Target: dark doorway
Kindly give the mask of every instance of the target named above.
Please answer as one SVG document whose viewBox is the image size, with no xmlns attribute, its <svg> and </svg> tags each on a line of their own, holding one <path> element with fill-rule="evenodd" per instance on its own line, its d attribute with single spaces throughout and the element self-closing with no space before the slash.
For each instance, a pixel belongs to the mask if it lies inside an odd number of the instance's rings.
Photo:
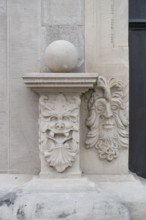
<svg viewBox="0 0 146 220">
<path fill-rule="evenodd" d="M 129 48 L 130 70 L 130 142 L 129 163 L 129 169 L 133 172 L 142 177 L 146 178 L 146 0 L 130 0 L 129 5 Z"/>
</svg>

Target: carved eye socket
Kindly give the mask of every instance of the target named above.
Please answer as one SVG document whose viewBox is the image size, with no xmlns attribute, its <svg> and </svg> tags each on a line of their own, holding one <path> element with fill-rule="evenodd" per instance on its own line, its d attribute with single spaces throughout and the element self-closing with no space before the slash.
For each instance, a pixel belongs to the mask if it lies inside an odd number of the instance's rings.
<svg viewBox="0 0 146 220">
<path fill-rule="evenodd" d="M 63 116 L 63 120 L 66 121 L 70 120 L 69 119 L 69 117 L 67 116 Z"/>
<path fill-rule="evenodd" d="M 52 116 L 51 119 L 51 121 L 57 121 L 58 120 L 56 116 Z"/>
<path fill-rule="evenodd" d="M 111 106 L 112 111 L 113 110 L 114 111 L 118 109 L 118 106 L 114 104 Z"/>
<path fill-rule="evenodd" d="M 103 111 L 104 110 L 104 106 L 102 105 L 98 105 L 97 108 L 99 111 Z"/>
<path fill-rule="evenodd" d="M 75 122 L 77 119 L 77 117 L 73 116 L 70 117 L 71 121 Z"/>
</svg>

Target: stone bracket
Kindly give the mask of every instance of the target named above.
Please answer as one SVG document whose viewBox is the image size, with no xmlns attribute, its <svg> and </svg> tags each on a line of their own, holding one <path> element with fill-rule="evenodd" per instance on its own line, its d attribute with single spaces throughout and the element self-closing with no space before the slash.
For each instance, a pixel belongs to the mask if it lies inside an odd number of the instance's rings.
<svg viewBox="0 0 146 220">
<path fill-rule="evenodd" d="M 24 83 L 35 92 L 40 95 L 39 102 L 39 145 L 41 165 L 41 175 L 51 176 L 58 175 L 56 176 L 65 175 L 74 175 L 76 176 L 81 175 L 80 164 L 80 131 L 81 133 L 80 124 L 80 106 L 81 100 L 80 95 L 84 93 L 90 89 L 94 88 L 97 82 L 98 74 L 94 73 L 86 74 L 88 73 L 32 73 L 23 75 Z"/>
</svg>

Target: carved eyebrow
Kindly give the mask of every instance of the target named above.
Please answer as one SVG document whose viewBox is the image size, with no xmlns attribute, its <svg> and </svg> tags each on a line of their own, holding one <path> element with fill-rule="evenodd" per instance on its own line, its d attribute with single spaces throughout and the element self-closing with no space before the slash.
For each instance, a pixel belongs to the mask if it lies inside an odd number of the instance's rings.
<svg viewBox="0 0 146 220">
<path fill-rule="evenodd" d="M 63 111 L 62 115 L 66 115 L 70 116 L 71 115 L 78 114 L 78 113 L 77 109 L 79 108 L 74 107 L 76 108 L 64 110 L 64 113 Z"/>
<path fill-rule="evenodd" d="M 122 106 L 122 101 L 118 99 L 114 98 L 111 99 L 111 104 L 115 104 L 119 106 Z"/>
<path fill-rule="evenodd" d="M 58 117 L 58 114 L 52 113 L 51 113 L 50 117 Z"/>
<path fill-rule="evenodd" d="M 56 117 L 54 114 L 53 116 L 51 112 L 50 114 L 43 114 L 44 119 L 45 118 L 49 118 Z"/>
<path fill-rule="evenodd" d="M 64 116 L 71 117 L 75 117 L 79 114 L 75 113 L 74 114 L 72 113 L 73 114 L 65 113 L 61 116 L 64 117 Z"/>
<path fill-rule="evenodd" d="M 104 98 L 100 98 L 96 100 L 95 99 L 95 103 L 100 103 L 105 104 L 107 100 Z"/>
<path fill-rule="evenodd" d="M 119 91 L 121 90 L 117 91 L 111 91 L 111 96 L 117 98 L 122 98 L 123 95 L 123 91 Z"/>
</svg>

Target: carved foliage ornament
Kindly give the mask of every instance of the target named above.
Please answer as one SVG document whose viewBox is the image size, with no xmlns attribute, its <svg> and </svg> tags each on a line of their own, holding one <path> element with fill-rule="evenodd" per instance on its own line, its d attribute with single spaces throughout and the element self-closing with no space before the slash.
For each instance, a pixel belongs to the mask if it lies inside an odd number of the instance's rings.
<svg viewBox="0 0 146 220">
<path fill-rule="evenodd" d="M 87 136 L 86 143 L 86 147 L 89 148 L 95 147 L 98 151 L 99 157 L 100 159 L 104 159 L 108 161 L 112 161 L 114 159 L 118 157 L 119 151 L 122 148 L 127 148 L 128 146 L 128 96 L 127 87 L 124 87 L 122 82 L 118 81 L 114 78 L 107 80 L 103 77 L 98 78 L 97 86 L 92 94 L 88 104 L 89 112 L 89 116 L 86 122 L 86 124 L 89 129 Z"/>
<path fill-rule="evenodd" d="M 40 99 L 40 122 L 39 120 L 40 125 L 39 146 L 41 153 L 48 165 L 54 167 L 59 172 L 63 172 L 67 167 L 72 166 L 72 164 L 75 159 L 78 152 L 79 132 L 79 113 L 80 99 L 75 96 L 71 96 L 67 97 L 61 94 L 54 96 L 41 96 Z"/>
</svg>

